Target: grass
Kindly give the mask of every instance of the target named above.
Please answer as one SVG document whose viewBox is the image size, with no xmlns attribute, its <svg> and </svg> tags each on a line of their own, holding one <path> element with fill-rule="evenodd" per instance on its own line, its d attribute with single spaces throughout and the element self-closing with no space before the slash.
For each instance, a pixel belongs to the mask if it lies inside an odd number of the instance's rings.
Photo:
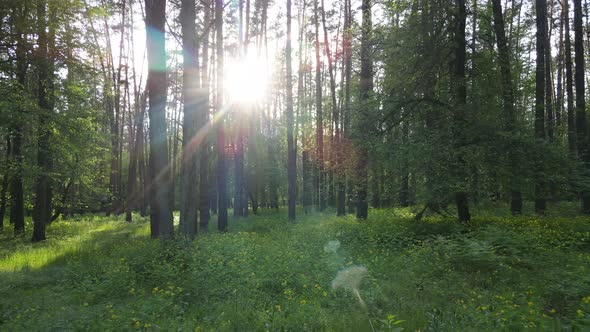
<svg viewBox="0 0 590 332">
<path fill-rule="evenodd" d="M 242 330 L 417 331 L 590 330 L 590 217 L 502 217 L 488 206 L 470 226 L 463 226 L 449 220 L 430 217 L 419 223 L 413 222 L 411 210 L 373 210 L 367 222 L 357 222 L 353 217 L 337 218 L 330 213 L 301 216 L 297 224 L 287 223 L 285 214 L 265 212 L 261 215 L 230 222 L 230 233 L 220 234 L 213 231 L 193 242 L 179 240 L 164 242 L 149 239 L 149 225 L 145 219 L 129 224 L 119 219 L 90 216 L 55 223 L 48 228 L 48 242 L 29 244 L 28 238 L 14 239 L 7 228 L 0 235 L 0 331 L 75 330 L 156 330 L 227 331 Z"/>
</svg>

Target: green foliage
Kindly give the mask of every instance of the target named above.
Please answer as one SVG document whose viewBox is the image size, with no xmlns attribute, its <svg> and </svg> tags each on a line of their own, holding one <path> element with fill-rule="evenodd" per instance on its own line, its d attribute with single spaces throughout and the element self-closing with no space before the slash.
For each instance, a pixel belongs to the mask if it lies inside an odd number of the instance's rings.
<svg viewBox="0 0 590 332">
<path fill-rule="evenodd" d="M 148 221 L 135 216 L 138 223 L 129 224 L 122 221 L 89 216 L 52 224 L 48 230 L 48 241 L 33 245 L 22 239 L 13 239 L 8 231 L 1 234 L 0 259 L 0 330 L 82 329 L 87 330 L 335 330 L 383 331 L 420 330 L 452 331 L 461 330 L 584 329 L 590 325 L 590 224 L 588 218 L 530 217 L 507 218 L 494 216 L 493 209 L 485 209 L 479 215 L 487 215 L 466 226 L 447 220 L 428 217 L 424 222 L 414 222 L 410 210 L 374 210 L 366 222 L 359 223 L 352 218 L 338 218 L 320 214 L 308 216 L 292 226 L 284 215 L 264 212 L 260 216 L 231 223 L 228 234 L 209 233 L 193 241 L 150 241 Z M 351 267 L 367 270 L 358 290 L 366 306 L 361 305 L 355 294 L 346 288 L 332 289 L 332 282 L 341 271 Z M 341 244 L 334 250 L 323 250 L 326 245 L 337 240 Z"/>
</svg>

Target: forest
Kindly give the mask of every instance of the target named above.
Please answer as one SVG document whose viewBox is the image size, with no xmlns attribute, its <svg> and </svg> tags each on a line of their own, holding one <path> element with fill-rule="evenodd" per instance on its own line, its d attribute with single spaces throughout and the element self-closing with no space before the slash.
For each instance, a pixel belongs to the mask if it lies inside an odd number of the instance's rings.
<svg viewBox="0 0 590 332">
<path fill-rule="evenodd" d="M 587 0 L 1 0 L 0 5 L 0 331 L 116 330 L 239 331 L 581 331 L 590 329 L 590 123 L 585 97 L 590 97 L 590 8 Z"/>
</svg>

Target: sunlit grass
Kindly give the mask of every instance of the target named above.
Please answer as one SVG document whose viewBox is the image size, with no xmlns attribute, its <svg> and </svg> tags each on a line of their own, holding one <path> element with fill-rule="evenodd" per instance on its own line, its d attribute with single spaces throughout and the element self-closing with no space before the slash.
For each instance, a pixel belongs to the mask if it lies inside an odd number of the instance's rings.
<svg viewBox="0 0 590 332">
<path fill-rule="evenodd" d="M 0 330 L 201 330 L 205 331 L 266 330 L 396 331 L 400 329 L 446 331 L 481 330 L 537 330 L 586 329 L 590 321 L 590 218 L 547 217 L 541 218 L 531 215 L 508 217 L 499 208 L 480 211 L 471 225 L 462 225 L 438 215 L 427 215 L 421 223 L 413 220 L 416 209 L 372 210 L 368 221 L 359 222 L 352 216 L 337 219 L 331 211 L 306 215 L 301 210 L 297 223 L 293 224 L 286 219 L 286 212 L 261 211 L 261 215 L 230 221 L 229 233 L 219 234 L 213 219 L 210 231 L 193 242 L 150 240 L 147 219 L 129 224 L 120 219 L 90 216 L 50 225 L 47 242 L 33 245 L 26 238 L 14 240 L 6 229 L 0 245 Z"/>
</svg>

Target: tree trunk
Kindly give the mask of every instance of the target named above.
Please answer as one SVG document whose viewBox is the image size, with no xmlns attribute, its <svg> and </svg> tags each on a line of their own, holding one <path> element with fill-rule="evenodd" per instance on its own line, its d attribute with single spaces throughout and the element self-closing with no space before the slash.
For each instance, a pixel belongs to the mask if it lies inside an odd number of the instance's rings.
<svg viewBox="0 0 590 332">
<path fill-rule="evenodd" d="M 569 151 L 572 156 L 577 155 L 577 140 L 576 133 L 575 112 L 574 105 L 573 82 L 573 66 L 571 50 L 571 42 L 569 16 L 569 1 L 563 1 L 563 7 L 562 9 L 564 18 L 565 32 L 565 40 L 564 44 L 565 50 L 566 85 L 567 107 L 567 123 L 568 145 Z"/>
<path fill-rule="evenodd" d="M 209 38 L 211 19 L 211 2 L 206 0 L 204 7 L 204 24 L 205 30 L 202 37 L 203 51 L 203 55 L 201 77 L 201 82 L 202 104 L 197 114 L 198 122 L 203 126 L 198 130 L 203 131 L 203 142 L 199 151 L 200 155 L 199 160 L 199 232 L 207 232 L 210 216 L 209 176 L 210 167 L 209 164 L 209 152 L 210 146 L 209 133 L 210 124 L 209 117 L 209 98 L 210 90 L 209 67 Z"/>
<path fill-rule="evenodd" d="M 180 17 L 182 30 L 183 56 L 183 125 L 181 185 L 181 209 L 179 229 L 180 234 L 191 239 L 195 237 L 197 231 L 198 215 L 198 196 L 197 149 L 200 143 L 197 132 L 200 125 L 197 121 L 197 114 L 199 110 L 199 79 L 198 46 L 196 31 L 196 7 L 195 0 L 182 0 Z"/>
<path fill-rule="evenodd" d="M 287 0 L 287 25 L 286 48 L 286 84 L 287 94 L 286 109 L 287 131 L 287 149 L 288 159 L 287 163 L 288 173 L 288 217 L 291 222 L 295 222 L 296 216 L 297 175 L 296 160 L 296 153 L 293 135 L 294 125 L 292 82 L 292 78 L 291 33 L 291 0 Z"/>
<path fill-rule="evenodd" d="M 216 33 L 217 71 L 216 110 L 218 114 L 217 135 L 217 173 L 218 207 L 218 230 L 222 232 L 227 231 L 227 224 L 228 220 L 227 207 L 226 161 L 225 150 L 224 116 L 223 111 L 224 102 L 223 93 L 224 58 L 223 33 L 223 16 L 224 0 L 215 0 L 215 21 Z"/>
<path fill-rule="evenodd" d="M 315 48 L 316 66 L 315 70 L 316 76 L 316 157 L 316 166 L 315 187 L 314 189 L 318 198 L 318 204 L 320 211 L 324 210 L 326 205 L 325 198 L 323 157 L 324 159 L 323 121 L 322 100 L 321 68 L 320 48 L 319 35 L 319 17 L 318 0 L 314 0 L 315 22 Z"/>
<path fill-rule="evenodd" d="M 50 146 L 53 106 L 53 65 L 49 50 L 53 49 L 54 36 L 53 29 L 50 29 L 48 36 L 47 29 L 46 7 L 47 3 L 43 0 L 37 2 L 38 55 L 38 105 L 40 110 L 39 119 L 39 124 L 37 162 L 40 172 L 36 180 L 36 190 L 33 217 L 33 231 L 32 242 L 38 242 L 46 239 L 46 225 L 50 223 L 52 192 L 50 173 L 52 170 L 52 163 Z"/>
<path fill-rule="evenodd" d="M 166 111 L 167 88 L 165 38 L 165 2 L 157 0 L 145 0 L 146 18 L 146 29 L 151 32 L 147 35 L 148 78 L 147 84 L 149 103 L 149 147 L 150 207 L 151 236 L 155 238 L 159 237 L 166 239 L 174 237 L 173 220 L 170 196 L 170 177 L 167 140 Z"/>
<path fill-rule="evenodd" d="M 4 218 L 6 213 L 7 193 L 9 182 L 9 172 L 8 168 L 6 168 L 2 178 L 2 182 L 0 190 L 0 228 L 3 228 L 4 224 Z M 10 159 L 11 145 L 10 137 L 11 136 L 7 135 L 6 142 L 6 154 L 5 165 L 7 165 Z"/>
<path fill-rule="evenodd" d="M 545 82 L 545 45 L 546 39 L 545 35 L 546 15 L 546 0 L 536 0 L 536 26 L 537 30 L 536 35 L 536 74 L 535 97 L 535 136 L 540 143 L 543 143 L 545 139 Z M 537 214 L 544 215 L 546 209 L 545 186 L 544 176 L 542 170 L 538 170 L 537 179 L 535 187 L 535 210 Z"/>
<path fill-rule="evenodd" d="M 12 133 L 12 145 L 11 158 L 14 165 L 9 187 L 10 197 L 10 222 L 14 227 L 14 231 L 15 235 L 23 234 L 25 230 L 24 215 L 24 199 L 23 176 L 23 154 L 22 150 L 23 128 L 22 118 L 25 112 L 23 105 L 18 108 L 19 115 L 21 114 L 15 122 L 14 129 Z M 24 95 L 26 87 L 26 78 L 28 63 L 27 65 L 26 52 L 25 37 L 24 33 L 26 16 L 28 15 L 28 9 L 27 2 L 24 2 L 22 8 L 17 6 L 15 9 L 17 19 L 16 26 L 17 41 L 16 54 L 16 73 L 18 84 Z"/>
<path fill-rule="evenodd" d="M 498 54 L 502 80 L 502 87 L 503 107 L 505 123 L 505 128 L 510 135 L 510 137 L 514 137 L 518 135 L 517 127 L 516 123 L 517 119 L 514 103 L 514 95 L 510 59 L 510 51 L 507 44 L 501 0 L 493 0 L 492 4 L 493 8 L 494 26 L 499 52 Z M 506 149 L 508 156 L 511 177 L 510 181 L 511 205 L 511 211 L 513 215 L 517 215 L 522 214 L 522 196 L 520 190 L 518 170 L 518 162 L 516 152 L 508 145 Z"/>
<path fill-rule="evenodd" d="M 360 58 L 361 64 L 360 81 L 359 85 L 360 95 L 360 104 L 364 109 L 357 126 L 359 132 L 366 130 L 365 123 L 367 120 L 365 115 L 369 113 L 373 88 L 373 67 L 371 55 L 372 21 L 371 4 L 371 0 L 362 0 L 362 4 L 361 8 L 362 14 L 361 51 Z M 366 147 L 359 145 L 358 161 L 357 168 L 357 186 L 356 190 L 357 202 L 357 208 L 356 215 L 358 219 L 366 219 L 368 216 L 368 203 L 367 199 L 368 183 L 368 153 Z"/>
<path fill-rule="evenodd" d="M 455 27 L 455 41 L 453 77 L 453 83 L 455 102 L 455 109 L 453 115 L 453 119 L 455 142 L 455 152 L 457 156 L 457 165 L 456 169 L 458 182 L 466 178 L 467 167 L 462 150 L 466 144 L 467 134 L 465 133 L 466 127 L 466 101 L 467 95 L 465 74 L 466 60 L 466 41 L 465 37 L 466 23 L 466 11 L 465 0 L 454 0 L 457 8 Z M 462 188 L 455 191 L 455 198 L 458 214 L 459 222 L 469 222 L 471 217 L 469 210 L 468 193 Z M 459 187 L 465 187 L 466 183 L 460 183 Z"/>
<path fill-rule="evenodd" d="M 588 128 L 586 116 L 585 92 L 585 68 L 583 30 L 583 17 L 581 0 L 574 0 L 574 29 L 575 39 L 574 43 L 575 51 L 575 79 L 576 101 L 576 130 L 578 153 L 581 160 L 584 165 L 583 174 L 586 176 L 590 167 L 590 154 L 588 148 Z M 584 184 L 581 194 L 581 209 L 583 214 L 590 214 L 590 192 Z"/>
</svg>

